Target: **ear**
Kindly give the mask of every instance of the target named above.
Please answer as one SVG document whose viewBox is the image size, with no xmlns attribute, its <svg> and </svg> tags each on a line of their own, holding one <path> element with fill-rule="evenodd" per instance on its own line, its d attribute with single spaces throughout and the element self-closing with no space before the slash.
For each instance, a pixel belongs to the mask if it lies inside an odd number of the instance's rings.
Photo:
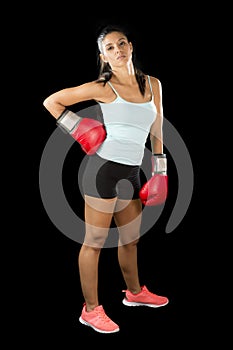
<svg viewBox="0 0 233 350">
<path fill-rule="evenodd" d="M 100 59 L 104 62 L 107 63 L 107 59 L 106 61 L 104 54 L 101 53 L 100 55 Z"/>
<path fill-rule="evenodd" d="M 132 42 L 129 42 L 130 47 L 131 51 L 132 53 L 133 51 L 133 47 Z"/>
</svg>

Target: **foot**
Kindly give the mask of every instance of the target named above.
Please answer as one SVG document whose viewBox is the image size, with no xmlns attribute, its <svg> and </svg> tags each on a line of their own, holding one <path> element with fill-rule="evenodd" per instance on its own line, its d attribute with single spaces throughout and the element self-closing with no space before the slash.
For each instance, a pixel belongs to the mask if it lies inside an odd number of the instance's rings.
<svg viewBox="0 0 233 350">
<path fill-rule="evenodd" d="M 86 310 L 86 305 L 84 302 L 84 304 L 81 315 L 79 319 L 79 321 L 83 324 L 91 327 L 96 331 L 102 333 L 114 333 L 119 331 L 119 326 L 108 317 L 105 312 L 102 305 L 100 305 L 96 307 L 92 311 L 88 312 Z"/>
<path fill-rule="evenodd" d="M 169 301 L 167 297 L 157 295 L 149 291 L 146 286 L 142 286 L 141 290 L 142 291 L 136 294 L 131 293 L 129 290 L 123 290 L 124 293 L 125 291 L 125 297 L 122 301 L 124 305 L 129 306 L 144 306 L 153 307 L 155 308 L 167 305 Z"/>
</svg>

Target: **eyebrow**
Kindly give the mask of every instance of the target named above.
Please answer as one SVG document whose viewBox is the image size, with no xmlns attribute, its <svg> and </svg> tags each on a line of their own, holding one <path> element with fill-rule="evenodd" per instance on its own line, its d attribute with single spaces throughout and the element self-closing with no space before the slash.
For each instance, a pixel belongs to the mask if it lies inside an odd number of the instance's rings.
<svg viewBox="0 0 233 350">
<path fill-rule="evenodd" d="M 126 40 L 126 38 L 124 37 L 119 38 L 117 41 L 119 41 L 123 39 Z M 108 43 L 104 46 L 106 47 L 110 45 L 112 45 L 111 41 L 110 43 Z"/>
</svg>

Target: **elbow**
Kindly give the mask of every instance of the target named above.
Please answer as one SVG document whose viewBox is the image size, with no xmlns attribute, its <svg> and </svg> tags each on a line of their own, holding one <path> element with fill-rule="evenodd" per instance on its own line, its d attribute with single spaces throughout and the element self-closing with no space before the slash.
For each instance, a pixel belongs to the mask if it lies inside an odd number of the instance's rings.
<svg viewBox="0 0 233 350">
<path fill-rule="evenodd" d="M 48 110 L 50 110 L 51 106 L 51 101 L 49 97 L 47 98 L 43 101 L 43 106 Z"/>
<path fill-rule="evenodd" d="M 48 97 L 43 101 L 43 105 L 46 109 L 53 117 L 57 118 L 61 114 L 60 109 L 57 105 L 53 98 L 49 96 L 50 97 Z"/>
<path fill-rule="evenodd" d="M 43 102 L 43 106 L 49 111 L 51 115 L 57 119 L 60 115 L 64 112 L 65 106 L 64 106 L 57 101 L 53 95 L 50 95 L 52 96 L 48 96 Z"/>
<path fill-rule="evenodd" d="M 47 97 L 43 102 L 43 105 L 46 109 L 47 101 Z"/>
</svg>

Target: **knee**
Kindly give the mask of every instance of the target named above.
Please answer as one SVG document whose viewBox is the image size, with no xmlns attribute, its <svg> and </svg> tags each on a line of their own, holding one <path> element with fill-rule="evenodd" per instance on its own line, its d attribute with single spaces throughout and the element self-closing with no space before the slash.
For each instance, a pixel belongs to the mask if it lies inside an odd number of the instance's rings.
<svg viewBox="0 0 233 350">
<path fill-rule="evenodd" d="M 136 246 L 138 244 L 139 240 L 139 238 L 136 239 L 132 241 L 128 244 L 127 245 L 127 246 L 132 247 Z"/>
<path fill-rule="evenodd" d="M 138 232 L 129 232 L 126 234 L 119 234 L 119 245 L 132 246 L 133 246 L 137 245 L 139 241 L 140 233 Z"/>
<path fill-rule="evenodd" d="M 108 231 L 107 229 L 99 228 L 96 227 L 91 229 L 89 228 L 86 232 L 84 240 L 84 244 L 87 246 L 92 247 L 92 248 L 97 250 L 102 248 L 103 247 L 108 236 Z"/>
<path fill-rule="evenodd" d="M 81 250 L 84 255 L 87 254 L 87 255 L 92 254 L 96 254 L 98 255 L 100 253 L 101 249 L 101 247 L 96 246 L 92 246 L 84 242 L 82 245 L 82 246 Z"/>
<path fill-rule="evenodd" d="M 130 241 L 127 239 L 122 240 L 121 238 L 119 241 L 119 246 L 125 247 L 124 248 L 125 250 L 129 250 L 134 249 L 137 245 L 139 241 L 139 238 L 131 240 Z"/>
</svg>

